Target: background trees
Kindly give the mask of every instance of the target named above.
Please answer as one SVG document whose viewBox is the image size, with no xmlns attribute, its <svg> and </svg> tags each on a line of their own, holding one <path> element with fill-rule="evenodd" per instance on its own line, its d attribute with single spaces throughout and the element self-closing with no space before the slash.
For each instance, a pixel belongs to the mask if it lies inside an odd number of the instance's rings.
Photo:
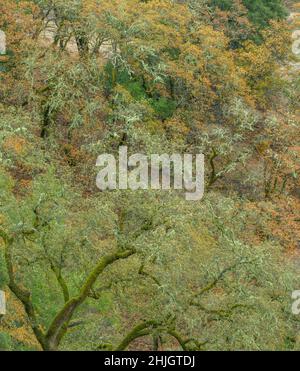
<svg viewBox="0 0 300 371">
<path fill-rule="evenodd" d="M 296 247 L 300 237 L 297 219 L 299 177 L 299 85 L 290 66 L 290 33 L 286 24 L 284 6 L 278 1 L 200 1 L 174 2 L 164 0 L 66 1 L 22 1 L 4 0 L 0 6 L 0 28 L 7 33 L 8 56 L 0 79 L 0 287 L 8 294 L 8 315 L 1 323 L 0 347 L 15 349 L 238 349 L 299 349 L 298 325 L 290 313 L 290 294 L 295 288 Z M 157 153 L 204 153 L 206 157 L 206 197 L 201 203 L 187 203 L 179 192 L 98 192 L 95 184 L 97 155 L 104 152 L 117 153 L 119 145 L 127 145 L 130 152 Z"/>
</svg>

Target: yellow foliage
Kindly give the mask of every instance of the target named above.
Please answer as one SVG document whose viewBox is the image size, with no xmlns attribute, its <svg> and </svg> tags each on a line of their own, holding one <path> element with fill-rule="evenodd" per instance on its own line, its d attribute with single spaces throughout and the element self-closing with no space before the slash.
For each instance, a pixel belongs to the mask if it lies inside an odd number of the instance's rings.
<svg viewBox="0 0 300 371">
<path fill-rule="evenodd" d="M 14 136 L 15 137 L 8 137 L 3 143 L 3 149 L 6 151 L 13 151 L 14 153 L 19 155 L 23 153 L 25 148 L 26 142 L 23 138 L 18 137 Z"/>
</svg>

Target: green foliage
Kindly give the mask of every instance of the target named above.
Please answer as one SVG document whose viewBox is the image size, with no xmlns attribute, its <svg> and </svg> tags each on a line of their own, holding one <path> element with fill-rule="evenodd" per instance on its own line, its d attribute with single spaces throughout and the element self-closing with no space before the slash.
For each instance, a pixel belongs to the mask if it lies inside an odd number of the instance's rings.
<svg viewBox="0 0 300 371">
<path fill-rule="evenodd" d="M 155 112 L 159 119 L 164 120 L 165 120 L 172 117 L 175 111 L 176 107 L 176 102 L 175 102 L 170 99 L 163 97 L 160 98 L 151 100 L 151 104 L 154 109 Z"/>
<path fill-rule="evenodd" d="M 0 27 L 5 26 L 12 53 L 6 73 L 0 72 L 0 286 L 8 293 L 8 315 L 0 325 L 0 348 L 11 350 L 123 350 L 130 349 L 215 350 L 299 350 L 298 325 L 290 310 L 290 298 L 298 283 L 294 259 L 288 248 L 296 246 L 300 237 L 296 222 L 298 202 L 294 195 L 299 169 L 298 139 L 299 135 L 299 78 L 289 71 L 289 33 L 284 22 L 285 12 L 280 1 L 191 0 L 187 2 L 122 0 L 108 1 L 81 1 L 41 0 L 21 2 L 5 0 L 0 5 Z M 201 202 L 186 202 L 183 191 L 123 190 L 100 192 L 95 185 L 97 155 L 104 153 L 118 154 L 119 146 L 128 146 L 129 154 L 204 153 L 206 161 L 205 196 Z"/>
<path fill-rule="evenodd" d="M 241 41 L 247 39 L 253 40 L 257 43 L 262 43 L 262 36 L 261 31 L 269 26 L 272 21 L 284 20 L 287 16 L 288 12 L 283 1 L 279 0 L 270 1 L 268 0 L 244 0 L 240 1 L 232 0 L 210 0 L 208 3 L 214 8 L 222 10 L 223 12 L 227 12 L 229 17 L 228 26 L 231 35 L 237 33 L 234 40 L 230 43 L 234 47 L 241 47 Z M 244 17 L 249 20 L 251 26 L 250 30 L 245 21 L 241 21 Z M 235 38 L 238 34 L 238 39 Z"/>
<path fill-rule="evenodd" d="M 7 351 L 12 350 L 12 343 L 11 338 L 8 334 L 0 332 L 0 350 L 3 351 Z"/>
<path fill-rule="evenodd" d="M 287 16 L 287 11 L 284 4 L 282 0 L 271 0 L 273 1 L 265 0 L 242 0 L 243 5 L 247 8 L 248 12 L 248 18 L 253 24 L 259 28 L 263 28 L 268 26 L 271 20 L 277 20 L 282 19 Z M 210 2 L 212 6 L 216 6 L 225 11 L 232 11 L 234 7 L 236 2 L 233 0 L 211 0 Z"/>
<path fill-rule="evenodd" d="M 264 0 L 243 0 L 243 3 L 247 8 L 249 12 L 249 18 L 251 22 L 259 27 L 268 27 L 270 20 L 277 20 L 284 19 L 288 14 L 284 4 L 282 0 L 276 0 L 272 1 Z"/>
</svg>

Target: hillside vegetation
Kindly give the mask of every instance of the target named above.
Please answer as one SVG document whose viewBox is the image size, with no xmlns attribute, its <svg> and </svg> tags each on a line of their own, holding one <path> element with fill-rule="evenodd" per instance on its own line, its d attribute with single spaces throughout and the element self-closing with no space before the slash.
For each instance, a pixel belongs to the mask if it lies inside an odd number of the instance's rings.
<svg viewBox="0 0 300 371">
<path fill-rule="evenodd" d="M 0 319 L 0 350 L 300 350 L 300 317 L 292 314 L 292 292 L 300 289 L 299 275 L 300 259 L 300 110 L 300 70 L 292 67 L 300 61 L 292 51 L 292 32 L 299 26 L 287 19 L 290 12 L 297 12 L 297 4 L 278 0 L 109 0 L 0 0 L 0 29 L 5 32 L 7 45 L 6 55 L 0 56 L 0 287 L 7 295 L 7 314 Z M 96 158 L 103 153 L 118 155 L 119 146 L 127 146 L 130 154 L 205 154 L 205 195 L 201 201 L 188 202 L 181 191 L 130 190 L 100 191 L 96 185 Z"/>
</svg>

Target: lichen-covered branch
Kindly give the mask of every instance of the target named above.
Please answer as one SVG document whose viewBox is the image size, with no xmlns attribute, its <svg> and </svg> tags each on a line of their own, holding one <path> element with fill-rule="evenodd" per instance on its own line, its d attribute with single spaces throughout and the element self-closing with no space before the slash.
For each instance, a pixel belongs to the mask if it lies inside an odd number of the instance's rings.
<svg viewBox="0 0 300 371">
<path fill-rule="evenodd" d="M 15 279 L 13 263 L 12 248 L 15 241 L 14 237 L 8 236 L 5 231 L 0 229 L 0 236 L 3 240 L 5 244 L 5 259 L 9 280 L 8 287 L 13 293 L 22 303 L 26 313 L 30 322 L 31 327 L 38 341 L 43 349 L 47 349 L 46 339 L 43 331 L 38 323 L 36 315 L 33 304 L 31 298 L 31 293 L 26 289 L 17 284 Z"/>
<path fill-rule="evenodd" d="M 149 322 L 144 322 L 138 325 L 131 331 L 129 333 L 114 350 L 117 351 L 122 351 L 126 350 L 131 343 L 137 339 L 151 334 L 153 328 L 158 326 L 158 324 L 154 321 L 147 321 Z"/>
<path fill-rule="evenodd" d="M 95 283 L 100 275 L 108 266 L 121 259 L 126 259 L 134 254 L 136 252 L 133 250 L 129 250 L 125 251 L 120 251 L 110 255 L 101 258 L 99 262 L 91 273 L 82 287 L 78 296 L 70 299 L 58 313 L 54 319 L 47 332 L 46 337 L 47 341 L 49 345 L 50 349 L 57 349 L 58 345 L 68 329 L 69 324 L 75 312 L 78 308 L 87 298 L 92 290 Z"/>
<path fill-rule="evenodd" d="M 74 313 L 79 306 L 86 300 L 99 276 L 108 266 L 121 259 L 126 259 L 136 252 L 133 250 L 119 251 L 113 254 L 101 258 L 99 262 L 90 274 L 81 289 L 79 295 L 73 298 L 69 299 L 69 291 L 65 282 L 59 273 L 59 271 L 53 266 L 56 275 L 63 290 L 66 302 L 64 306 L 57 314 L 45 335 L 37 321 L 36 314 L 31 299 L 31 293 L 16 283 L 14 273 L 12 251 L 12 247 L 15 240 L 14 238 L 7 235 L 4 230 L 0 229 L 0 236 L 3 240 L 5 244 L 5 258 L 9 279 L 9 283 L 8 285 L 10 289 L 22 303 L 30 322 L 34 334 L 44 350 L 56 350 L 67 331 Z"/>
</svg>

